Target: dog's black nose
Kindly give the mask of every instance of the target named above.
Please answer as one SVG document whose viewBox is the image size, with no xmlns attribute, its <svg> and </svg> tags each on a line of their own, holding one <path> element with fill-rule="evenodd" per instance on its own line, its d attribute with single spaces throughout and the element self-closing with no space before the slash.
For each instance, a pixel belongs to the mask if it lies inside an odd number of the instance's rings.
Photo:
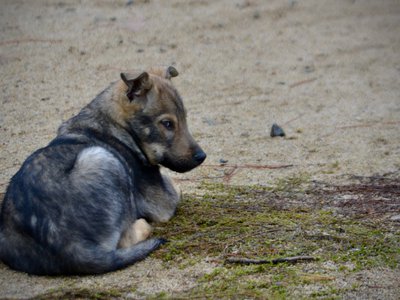
<svg viewBox="0 0 400 300">
<path fill-rule="evenodd" d="M 201 163 L 205 160 L 207 156 L 205 152 L 201 150 L 199 150 L 193 155 L 193 159 L 200 164 Z"/>
</svg>

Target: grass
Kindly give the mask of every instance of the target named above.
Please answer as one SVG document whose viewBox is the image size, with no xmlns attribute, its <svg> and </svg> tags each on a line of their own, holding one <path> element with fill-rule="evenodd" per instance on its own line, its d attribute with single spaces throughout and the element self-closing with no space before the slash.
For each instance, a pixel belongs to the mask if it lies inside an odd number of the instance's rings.
<svg viewBox="0 0 400 300">
<path fill-rule="evenodd" d="M 328 261 L 334 263 L 343 274 L 375 267 L 386 267 L 395 268 L 399 266 L 400 248 L 400 234 L 384 227 L 380 223 L 337 216 L 330 210 L 296 208 L 280 210 L 271 207 L 269 198 L 293 192 L 297 195 L 303 191 L 309 177 L 305 174 L 293 178 L 278 180 L 276 186 L 267 188 L 258 186 L 246 187 L 235 187 L 218 184 L 203 184 L 204 194 L 200 196 L 194 195 L 185 195 L 174 219 L 164 226 L 156 228 L 156 235 L 163 236 L 170 240 L 168 245 L 155 253 L 155 257 L 162 259 L 167 263 L 176 263 L 177 261 L 210 259 L 220 265 L 212 272 L 199 279 L 197 287 L 180 296 L 195 298 L 266 298 L 285 298 L 302 286 L 318 284 L 320 288 L 307 296 L 316 298 L 329 295 L 333 299 L 346 291 L 334 287 L 334 277 L 316 273 L 304 274 L 304 264 L 292 265 L 287 264 L 275 265 L 228 265 L 224 263 L 227 257 L 239 257 L 261 259 L 269 259 L 302 255 L 311 255 L 318 259 L 315 268 Z"/>
</svg>

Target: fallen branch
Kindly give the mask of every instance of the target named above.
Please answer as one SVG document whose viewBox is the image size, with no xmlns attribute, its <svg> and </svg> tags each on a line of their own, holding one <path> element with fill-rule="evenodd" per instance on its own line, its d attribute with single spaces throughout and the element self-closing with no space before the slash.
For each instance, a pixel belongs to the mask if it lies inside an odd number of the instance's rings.
<svg viewBox="0 0 400 300">
<path fill-rule="evenodd" d="M 244 169 L 277 169 L 293 167 L 293 164 L 287 165 L 254 165 L 248 164 L 240 165 L 220 164 L 219 165 L 213 164 L 205 164 L 200 166 L 201 167 L 206 167 L 221 168 L 225 168 Z"/>
<path fill-rule="evenodd" d="M 63 41 L 61 40 L 50 39 L 32 38 L 25 38 L 21 39 L 16 39 L 12 40 L 0 41 L 0 46 L 7 45 L 17 44 L 28 43 L 52 43 L 50 44 L 56 43 L 60 43 Z"/>
<path fill-rule="evenodd" d="M 310 78 L 312 79 L 308 79 L 297 82 L 290 85 L 288 86 L 291 88 L 293 88 L 304 84 L 313 82 L 314 81 L 318 79 L 316 78 Z"/>
<path fill-rule="evenodd" d="M 194 178 L 172 178 L 176 181 L 179 182 L 190 181 L 188 182 L 198 181 L 202 181 L 205 179 L 209 179 L 213 180 L 218 179 L 223 179 L 224 183 L 229 183 L 233 176 L 237 174 L 241 169 L 279 169 L 292 167 L 295 166 L 291 164 L 289 165 L 256 165 L 246 164 L 242 165 L 230 164 L 205 164 L 200 166 L 200 168 L 220 168 L 224 169 L 224 175 L 220 176 L 210 176 Z"/>
<path fill-rule="evenodd" d="M 336 129 L 344 129 L 361 128 L 365 128 L 372 127 L 376 125 L 382 125 L 387 126 L 396 125 L 400 124 L 400 121 L 390 121 L 386 122 L 373 122 L 362 124 L 348 125 L 336 127 Z"/>
<path fill-rule="evenodd" d="M 293 256 L 295 257 L 278 258 L 270 260 L 266 259 L 256 259 L 236 258 L 227 258 L 225 262 L 227 263 L 236 264 L 247 264 L 245 265 L 254 264 L 268 264 L 289 263 L 296 263 L 306 261 L 315 261 L 316 259 L 315 257 L 309 256 Z"/>
<path fill-rule="evenodd" d="M 224 168 L 228 170 L 225 170 L 223 178 L 224 182 L 229 183 L 235 174 L 236 175 L 239 171 L 241 169 L 273 169 L 288 168 L 294 166 L 292 165 L 252 165 L 248 164 L 240 165 L 236 165 L 223 164 L 217 165 L 205 164 L 207 165 L 202 165 L 202 167 L 223 168 Z"/>
</svg>

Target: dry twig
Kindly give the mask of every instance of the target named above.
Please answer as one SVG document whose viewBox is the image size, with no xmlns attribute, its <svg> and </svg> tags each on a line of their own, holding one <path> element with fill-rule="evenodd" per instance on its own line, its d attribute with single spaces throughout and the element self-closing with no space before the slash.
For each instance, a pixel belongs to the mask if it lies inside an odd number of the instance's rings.
<svg viewBox="0 0 400 300">
<path fill-rule="evenodd" d="M 306 261 L 315 261 L 316 259 L 315 257 L 309 256 L 293 256 L 295 257 L 278 258 L 270 260 L 266 259 L 255 259 L 237 258 L 231 257 L 233 258 L 227 258 L 225 262 L 227 263 L 236 264 L 247 264 L 245 265 L 254 264 L 268 264 L 289 263 L 296 263 Z"/>
<path fill-rule="evenodd" d="M 291 88 L 293 88 L 304 84 L 313 82 L 314 81 L 318 79 L 316 78 L 310 78 L 312 79 L 308 79 L 297 82 L 290 85 L 288 86 Z"/>
<path fill-rule="evenodd" d="M 23 39 L 18 39 L 10 40 L 0 41 L 0 46 L 7 45 L 17 44 L 28 43 L 50 43 L 52 44 L 57 43 L 61 43 L 62 41 L 63 40 L 50 39 L 32 38 L 21 38 Z"/>
</svg>

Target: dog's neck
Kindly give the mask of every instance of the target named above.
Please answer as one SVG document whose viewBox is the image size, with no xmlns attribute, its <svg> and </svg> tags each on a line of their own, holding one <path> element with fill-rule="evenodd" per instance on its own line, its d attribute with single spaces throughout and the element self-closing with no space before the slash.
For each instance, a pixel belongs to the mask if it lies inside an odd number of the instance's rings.
<svg viewBox="0 0 400 300">
<path fill-rule="evenodd" d="M 63 123 L 59 128 L 57 138 L 68 137 L 82 138 L 91 140 L 95 140 L 105 144 L 111 144 L 116 148 L 125 149 L 125 152 L 130 152 L 130 156 L 133 156 L 137 158 L 141 165 L 145 167 L 151 167 L 150 163 L 141 148 L 134 133 L 130 132 L 118 124 L 116 123 L 108 122 L 109 116 L 108 116 L 100 111 L 91 109 L 90 105 L 81 110 L 79 114 Z M 102 119 L 104 122 L 99 123 L 98 119 Z M 99 113 L 102 116 L 99 118 Z"/>
</svg>

